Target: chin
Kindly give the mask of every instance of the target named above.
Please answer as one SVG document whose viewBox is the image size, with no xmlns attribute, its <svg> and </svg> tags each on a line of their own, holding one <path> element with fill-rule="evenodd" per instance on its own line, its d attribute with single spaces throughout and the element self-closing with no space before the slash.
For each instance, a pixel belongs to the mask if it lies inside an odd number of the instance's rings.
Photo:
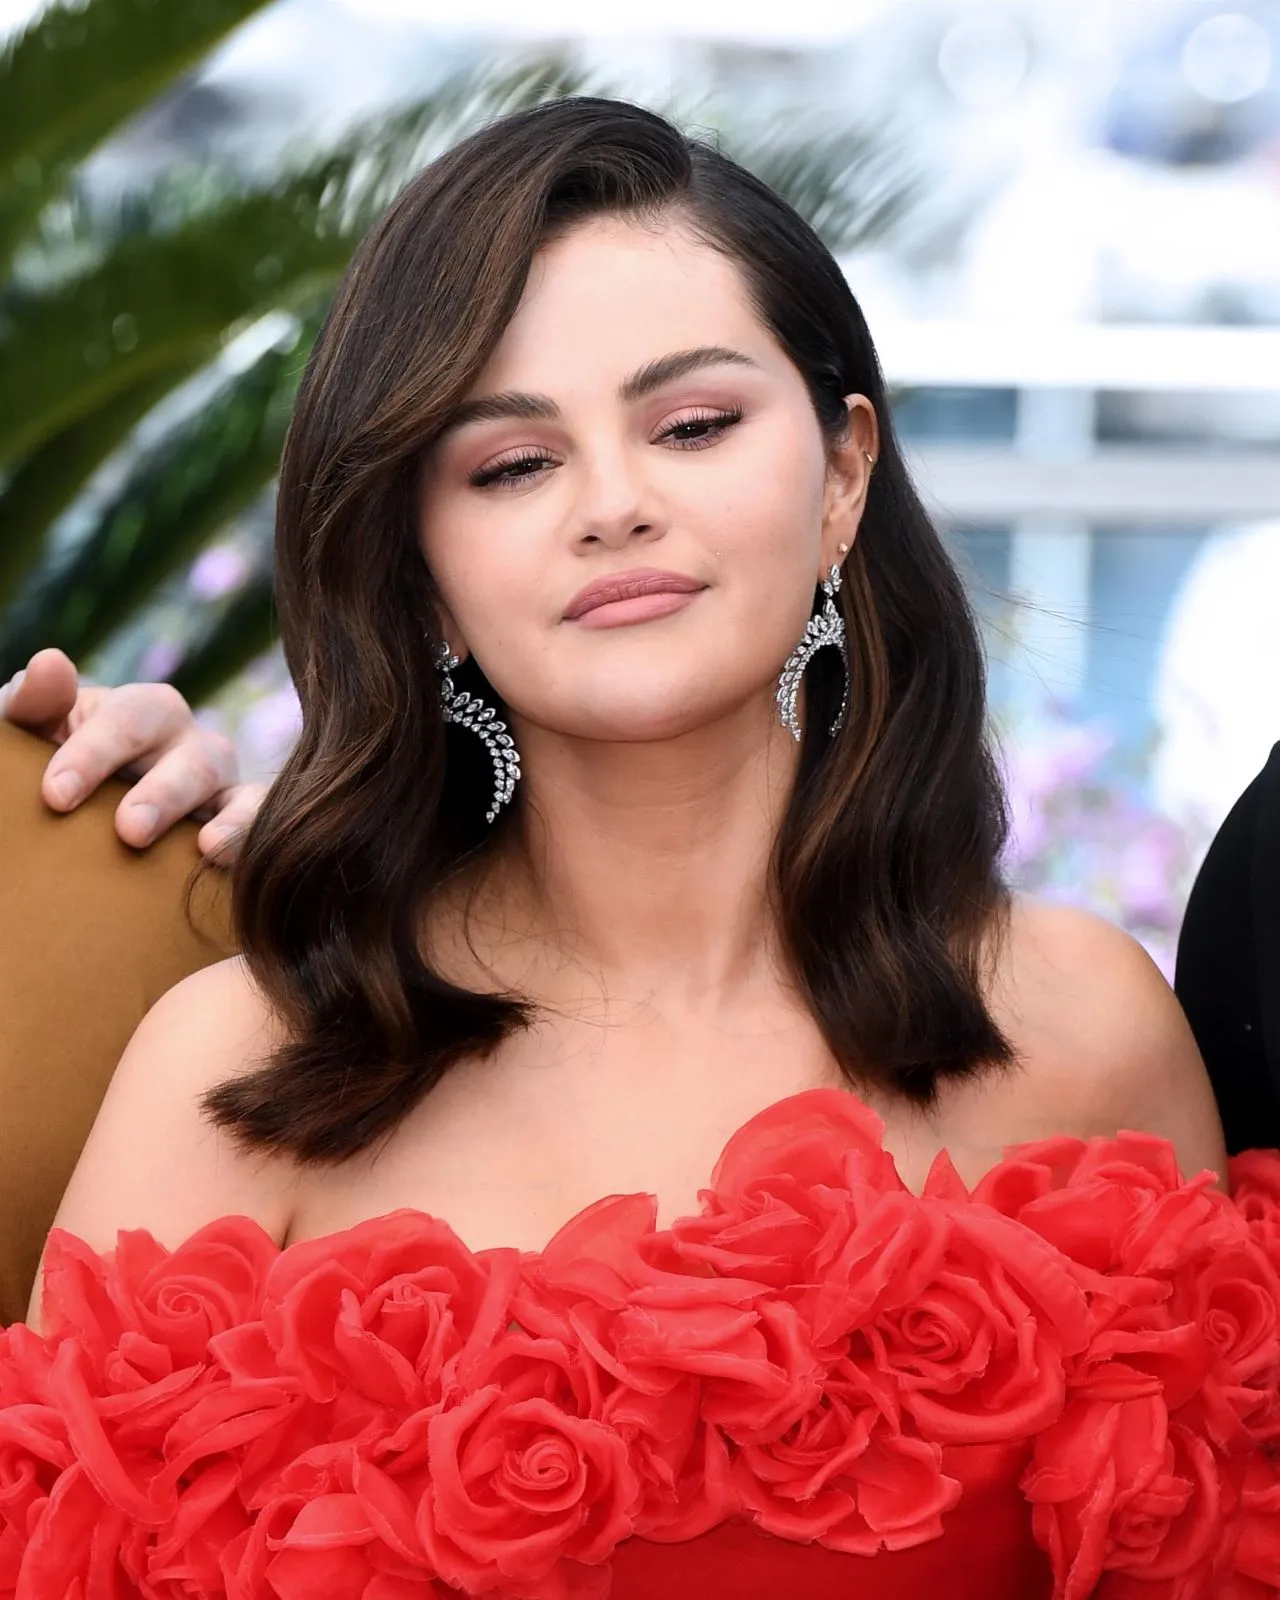
<svg viewBox="0 0 1280 1600">
<path fill-rule="evenodd" d="M 562 720 L 564 731 L 575 736 L 602 741 L 630 743 L 657 743 L 703 732 L 731 717 L 742 708 L 741 698 L 727 703 L 719 698 L 712 704 L 686 693 L 677 699 L 669 696 L 657 697 L 644 704 L 633 699 L 581 708 L 577 716 Z"/>
</svg>

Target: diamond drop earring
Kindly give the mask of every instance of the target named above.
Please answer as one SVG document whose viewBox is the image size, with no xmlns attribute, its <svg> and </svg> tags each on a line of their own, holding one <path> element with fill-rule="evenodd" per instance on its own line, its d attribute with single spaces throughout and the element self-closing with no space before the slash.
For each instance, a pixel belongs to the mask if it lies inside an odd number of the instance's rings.
<svg viewBox="0 0 1280 1600">
<path fill-rule="evenodd" d="M 842 725 L 849 697 L 850 674 L 844 621 L 835 603 L 835 597 L 841 587 L 842 577 L 840 566 L 833 564 L 821 586 L 825 598 L 821 612 L 811 617 L 799 643 L 788 658 L 779 677 L 776 697 L 781 721 L 797 742 L 802 736 L 796 709 L 797 697 L 804 670 L 818 650 L 825 646 L 838 647 L 844 669 L 844 689 L 839 709 L 829 731 L 833 736 Z M 848 548 L 843 545 L 839 548 L 843 554 Z"/>
<path fill-rule="evenodd" d="M 457 692 L 452 679 L 451 672 L 461 664 L 461 658 L 452 653 L 446 642 L 437 647 L 435 663 L 441 674 L 440 699 L 445 720 L 469 729 L 482 738 L 493 764 L 495 787 L 494 799 L 486 815 L 486 821 L 492 824 L 504 804 L 511 800 L 517 780 L 521 777 L 519 756 L 505 723 L 496 716 L 493 708 L 467 691 Z"/>
</svg>

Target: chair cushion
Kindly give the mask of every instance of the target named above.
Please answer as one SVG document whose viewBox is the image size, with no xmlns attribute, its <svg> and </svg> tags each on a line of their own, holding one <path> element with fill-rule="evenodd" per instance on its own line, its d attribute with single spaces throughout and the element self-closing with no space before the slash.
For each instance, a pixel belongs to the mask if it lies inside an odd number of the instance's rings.
<svg viewBox="0 0 1280 1600">
<path fill-rule="evenodd" d="M 0 1325 L 24 1319 L 44 1240 L 118 1060 L 144 1014 L 162 994 L 189 973 L 231 955 L 229 882 L 225 873 L 210 873 L 192 900 L 193 929 L 182 909 L 186 881 L 199 860 L 196 822 L 184 821 L 147 850 L 133 850 L 115 834 L 113 814 L 129 784 L 112 778 L 71 814 L 56 813 L 43 802 L 39 784 L 54 747 L 32 734 L 0 721 Z"/>
</svg>

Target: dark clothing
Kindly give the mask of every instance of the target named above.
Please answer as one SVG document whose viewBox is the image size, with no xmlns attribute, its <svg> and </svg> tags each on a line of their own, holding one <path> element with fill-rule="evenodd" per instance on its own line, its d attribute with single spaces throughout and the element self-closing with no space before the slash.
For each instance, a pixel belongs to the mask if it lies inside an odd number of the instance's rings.
<svg viewBox="0 0 1280 1600">
<path fill-rule="evenodd" d="M 1175 988 L 1196 1037 L 1214 1087 L 1230 1155 L 1249 1148 L 1280 1146 L 1280 745 L 1274 745 L 1266 765 L 1235 804 L 1212 843 L 1190 894 L 1177 950 Z"/>
</svg>

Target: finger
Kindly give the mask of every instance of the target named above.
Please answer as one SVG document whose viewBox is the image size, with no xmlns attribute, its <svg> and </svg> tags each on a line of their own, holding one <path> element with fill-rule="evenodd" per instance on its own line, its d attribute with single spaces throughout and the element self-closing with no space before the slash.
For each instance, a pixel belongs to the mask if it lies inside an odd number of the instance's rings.
<svg viewBox="0 0 1280 1600">
<path fill-rule="evenodd" d="M 236 753 L 230 740 L 215 732 L 192 725 L 174 747 L 159 757 L 127 792 L 116 809 L 116 831 L 125 842 L 136 847 L 145 846 L 211 798 L 234 785 L 238 773 Z"/>
<path fill-rule="evenodd" d="M 257 812 L 269 788 L 266 784 L 254 782 L 236 785 L 229 793 L 227 803 L 199 832 L 196 840 L 201 852 L 221 866 L 228 866 L 238 857 L 244 834 Z"/>
<path fill-rule="evenodd" d="M 96 789 L 106 777 L 127 768 L 130 778 L 150 769 L 192 729 L 190 708 L 176 689 L 165 683 L 130 684 L 105 691 L 90 716 L 80 716 L 46 769 L 41 790 L 47 802 L 56 809 L 68 810 Z M 76 780 L 74 789 L 57 787 L 60 779 Z M 233 769 L 222 785 L 235 781 Z"/>
<path fill-rule="evenodd" d="M 43 737 L 60 743 L 67 733 L 67 720 L 81 690 L 77 668 L 72 660 L 60 649 L 48 648 L 36 652 L 22 669 L 0 691 L 0 716 Z M 95 698 L 105 691 L 91 690 Z"/>
</svg>

